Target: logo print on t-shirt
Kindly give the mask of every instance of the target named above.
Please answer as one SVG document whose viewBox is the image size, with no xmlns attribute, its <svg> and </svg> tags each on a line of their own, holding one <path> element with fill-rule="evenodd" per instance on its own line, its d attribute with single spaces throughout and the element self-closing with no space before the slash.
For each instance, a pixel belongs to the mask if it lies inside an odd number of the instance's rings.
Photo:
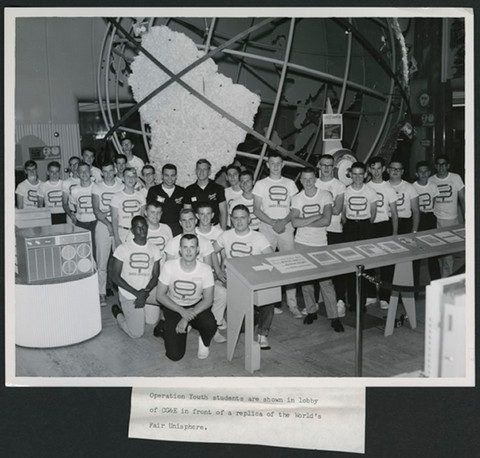
<svg viewBox="0 0 480 458">
<path fill-rule="evenodd" d="M 368 207 L 368 202 L 365 196 L 352 196 L 348 198 L 348 206 L 350 210 L 358 215 L 359 214 L 365 211 Z"/>
<path fill-rule="evenodd" d="M 47 199 L 49 203 L 53 204 L 53 206 L 60 206 L 62 202 L 62 191 L 60 190 L 52 190 L 47 193 Z"/>
<path fill-rule="evenodd" d="M 278 207 L 280 204 L 280 202 L 284 202 L 287 200 L 288 196 L 288 191 L 285 187 L 276 185 L 275 186 L 271 186 L 269 189 L 269 197 L 271 201 L 276 202 Z"/>
<path fill-rule="evenodd" d="M 38 201 L 38 195 L 37 190 L 28 190 L 27 193 L 27 199 L 28 201 L 36 204 Z"/>
<path fill-rule="evenodd" d="M 440 184 L 438 185 L 437 185 L 439 190 L 439 194 L 436 198 L 437 202 L 441 201 L 443 203 L 453 195 L 452 185 L 448 184 Z"/>
<path fill-rule="evenodd" d="M 253 250 L 252 246 L 249 245 L 243 242 L 233 242 L 230 248 L 230 256 L 233 257 L 244 257 L 249 256 L 252 252 Z"/>
<path fill-rule="evenodd" d="M 164 250 L 166 243 L 166 241 L 164 237 L 160 235 L 158 236 L 147 236 L 147 240 L 151 242 L 155 245 L 162 251 Z"/>
<path fill-rule="evenodd" d="M 101 201 L 103 206 L 106 207 L 110 205 L 112 198 L 114 194 L 113 192 L 103 192 L 101 195 Z"/>
<path fill-rule="evenodd" d="M 378 192 L 377 193 L 377 209 L 380 209 L 384 207 L 385 200 L 385 196 L 382 193 Z"/>
<path fill-rule="evenodd" d="M 174 292 L 183 299 L 187 297 L 195 296 L 197 285 L 193 282 L 181 280 L 176 280 L 173 285 L 174 289 Z"/>
<path fill-rule="evenodd" d="M 321 213 L 321 208 L 319 204 L 307 204 L 302 207 L 302 212 L 304 216 L 304 217 L 308 217 L 318 215 Z"/>
<path fill-rule="evenodd" d="M 130 199 L 122 202 L 122 209 L 124 213 L 129 214 L 132 218 L 139 211 L 140 207 L 140 203 L 138 200 L 134 199 Z"/>
<path fill-rule="evenodd" d="M 93 213 L 92 200 L 92 199 L 91 195 L 83 195 L 78 197 L 78 208 L 82 210 L 80 211 L 83 213 Z"/>
<path fill-rule="evenodd" d="M 149 254 L 141 252 L 131 253 L 129 260 L 129 264 L 132 269 L 136 269 L 140 274 L 145 270 L 149 268 L 150 264 L 150 258 Z"/>
<path fill-rule="evenodd" d="M 397 199 L 396 204 L 397 202 L 397 207 L 401 207 L 405 205 L 405 194 L 403 193 L 398 193 L 397 191 Z"/>
<path fill-rule="evenodd" d="M 419 206 L 420 210 L 424 211 L 427 208 L 431 207 L 432 203 L 432 198 L 430 194 L 428 193 L 421 193 L 423 194 L 419 194 Z"/>
</svg>

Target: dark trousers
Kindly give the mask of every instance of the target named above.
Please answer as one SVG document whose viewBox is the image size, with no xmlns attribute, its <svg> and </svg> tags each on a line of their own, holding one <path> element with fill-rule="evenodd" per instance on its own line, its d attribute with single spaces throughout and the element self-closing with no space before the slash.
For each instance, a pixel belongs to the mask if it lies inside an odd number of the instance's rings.
<svg viewBox="0 0 480 458">
<path fill-rule="evenodd" d="M 411 217 L 409 218 L 399 218 L 398 221 L 398 235 L 412 233 L 413 218 Z"/>
<path fill-rule="evenodd" d="M 385 221 L 373 224 L 374 237 L 377 238 L 389 236 L 393 235 L 393 228 L 391 220 L 387 220 L 389 221 Z M 390 265 L 381 267 L 375 270 L 376 277 L 383 281 L 390 283 L 392 282 L 394 271 L 394 265 Z M 378 294 L 380 300 L 384 300 L 389 302 L 390 298 L 390 290 L 380 288 Z M 377 293 L 375 287 L 372 283 L 368 282 L 366 286 L 369 297 L 376 297 Z"/>
<path fill-rule="evenodd" d="M 165 307 L 162 307 L 165 317 L 164 334 L 164 339 L 166 355 L 170 360 L 179 361 L 185 355 L 187 338 L 187 333 L 180 334 L 176 332 L 176 326 L 182 318 L 180 314 Z M 211 341 L 217 330 L 217 324 L 210 307 L 196 316 L 194 320 L 188 322 L 193 328 L 198 330 L 205 346 L 209 346 Z"/>
<path fill-rule="evenodd" d="M 97 221 L 97 220 L 92 221 L 88 222 L 82 222 L 77 220 L 76 226 L 89 230 L 91 232 L 91 236 L 93 255 L 94 260 L 96 261 L 96 253 L 95 234 L 95 229 Z"/>
<path fill-rule="evenodd" d="M 419 231 L 434 229 L 437 227 L 437 220 L 433 212 L 425 213 L 421 212 L 420 214 Z M 431 257 L 427 259 L 428 264 L 428 268 L 431 281 L 441 278 L 440 267 L 438 257 Z M 419 285 L 420 273 L 420 265 L 421 261 L 413 261 L 414 285 Z"/>
<path fill-rule="evenodd" d="M 374 237 L 373 226 L 369 219 L 363 220 L 351 220 L 347 219 L 343 227 L 345 239 L 345 242 L 360 241 Z M 355 310 L 357 298 L 356 291 L 356 273 L 351 274 L 347 274 L 347 289 L 348 301 L 350 306 L 350 310 Z M 360 306 L 363 307 L 366 301 L 366 288 L 362 287 L 362 295 L 360 299 Z"/>
<path fill-rule="evenodd" d="M 333 282 L 337 300 L 343 300 L 345 303 L 346 295 L 346 283 L 347 275 L 339 275 L 332 278 L 332 282 Z M 327 239 L 328 245 L 333 245 L 345 242 L 343 233 L 327 232 Z"/>
</svg>

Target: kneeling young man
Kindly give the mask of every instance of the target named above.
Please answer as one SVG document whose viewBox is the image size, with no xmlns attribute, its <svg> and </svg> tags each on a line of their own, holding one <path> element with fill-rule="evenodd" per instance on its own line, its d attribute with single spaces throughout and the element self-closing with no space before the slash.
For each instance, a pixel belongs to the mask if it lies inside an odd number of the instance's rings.
<svg viewBox="0 0 480 458">
<path fill-rule="evenodd" d="M 134 239 L 118 246 L 113 255 L 112 279 L 118 286 L 121 309 L 116 304 L 112 306 L 112 312 L 120 327 L 132 338 L 139 338 L 144 334 L 145 323 L 154 324 L 158 321 L 159 313 L 159 307 L 150 305 L 153 301 L 148 299 L 152 290 L 156 287 L 160 271 L 159 264 L 161 256 L 160 250 L 152 243 L 147 241 L 148 226 L 144 217 L 137 215 L 132 219 L 131 228 Z"/>
<path fill-rule="evenodd" d="M 181 258 L 167 261 L 161 271 L 156 296 L 157 300 L 164 308 L 165 322 L 164 337 L 166 356 L 173 361 L 178 361 L 183 358 L 186 350 L 187 329 L 189 325 L 200 332 L 197 357 L 202 360 L 208 357 L 210 343 L 217 330 L 217 324 L 211 310 L 213 301 L 214 281 L 211 267 L 197 260 L 199 249 L 198 237 L 193 234 L 185 234 L 181 237 L 179 251 Z"/>
</svg>

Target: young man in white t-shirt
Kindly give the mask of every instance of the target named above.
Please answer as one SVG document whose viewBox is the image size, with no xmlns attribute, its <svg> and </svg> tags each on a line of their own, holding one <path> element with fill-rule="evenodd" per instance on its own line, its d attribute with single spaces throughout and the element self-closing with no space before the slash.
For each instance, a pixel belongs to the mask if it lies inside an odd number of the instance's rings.
<svg viewBox="0 0 480 458">
<path fill-rule="evenodd" d="M 372 226 L 376 216 L 376 211 L 377 193 L 364 183 L 366 169 L 364 164 L 360 162 L 354 162 L 351 167 L 352 184 L 346 188 L 345 195 L 345 203 L 342 218 L 345 238 L 345 242 L 357 241 L 371 238 L 373 234 Z M 356 284 L 355 273 L 347 275 L 347 289 L 348 299 L 351 311 L 356 310 Z M 363 289 L 359 304 L 363 307 L 366 301 L 365 289 Z"/>
<path fill-rule="evenodd" d="M 444 155 L 437 155 L 435 162 L 435 166 L 437 173 L 429 178 L 429 181 L 437 185 L 439 193 L 435 201 L 434 209 L 434 213 L 437 219 L 437 227 L 444 228 L 459 224 L 459 215 L 465 222 L 465 187 L 462 178 L 458 174 L 450 172 L 450 162 L 448 156 Z M 453 272 L 453 255 L 439 257 L 442 273 L 442 277 L 450 276 Z"/>
<path fill-rule="evenodd" d="M 145 164 L 143 160 L 133 154 L 134 145 L 132 139 L 126 137 L 121 140 L 122 153 L 126 156 L 127 160 L 127 166 L 135 169 L 137 173 L 137 177 L 141 177 L 142 169 Z"/>
<path fill-rule="evenodd" d="M 253 175 L 251 171 L 245 170 L 240 173 L 239 182 L 240 187 L 242 191 L 242 195 L 234 200 L 232 204 L 232 209 L 237 205 L 241 204 L 246 206 L 249 210 L 250 214 L 250 222 L 249 227 L 253 230 L 258 231 L 260 222 L 254 213 L 254 196 L 252 191 L 253 189 Z"/>
<path fill-rule="evenodd" d="M 90 230 L 91 235 L 93 256 L 96 261 L 96 247 L 95 236 L 96 218 L 93 210 L 92 193 L 94 183 L 91 180 L 90 165 L 84 162 L 79 162 L 78 171 L 80 180 L 80 184 L 71 189 L 71 202 L 75 209 L 75 214 L 71 213 L 70 216 L 74 224 L 79 227 Z"/>
<path fill-rule="evenodd" d="M 220 235 L 218 239 L 214 243 L 215 252 L 220 253 L 222 257 L 222 271 L 220 275 L 221 279 L 225 282 L 226 278 L 224 267 L 224 262 L 225 258 L 245 257 L 254 255 L 272 253 L 273 251 L 266 237 L 261 233 L 253 230 L 249 227 L 250 219 L 249 209 L 240 203 L 232 209 L 231 220 L 234 227 Z M 266 350 L 271 348 L 267 339 L 273 318 L 274 312 L 274 304 L 259 307 L 255 307 L 255 313 L 258 313 L 258 325 L 257 329 L 258 335 L 257 339 L 261 349 Z"/>
<path fill-rule="evenodd" d="M 82 148 L 82 160 L 90 166 L 91 180 L 96 183 L 102 181 L 103 177 L 100 169 L 94 166 L 93 164 L 95 160 L 96 152 L 94 148 L 90 147 Z"/>
<path fill-rule="evenodd" d="M 196 217 L 198 221 L 198 225 L 195 230 L 197 234 L 208 239 L 212 243 L 217 240 L 220 235 L 224 232 L 219 225 L 213 225 L 212 221 L 214 217 L 213 206 L 208 202 L 200 202 L 196 207 Z"/>
<path fill-rule="evenodd" d="M 31 208 L 38 208 L 39 202 L 39 193 L 41 182 L 38 178 L 38 171 L 36 162 L 32 160 L 27 160 L 24 165 L 24 170 L 26 175 L 26 179 L 20 183 L 18 185 L 15 191 L 17 207 L 18 209 Z"/>
<path fill-rule="evenodd" d="M 156 183 L 155 184 L 156 175 L 156 171 L 154 167 L 150 164 L 147 164 L 142 167 L 141 175 L 144 186 L 141 191 L 145 194 L 145 197 L 147 197 L 148 192 Z"/>
<path fill-rule="evenodd" d="M 197 260 L 199 248 L 197 235 L 193 234 L 185 234 L 181 236 L 179 251 L 179 259 L 167 261 L 161 271 L 156 296 L 158 303 L 162 305 L 165 317 L 164 336 L 166 355 L 171 361 L 178 361 L 182 359 L 186 350 L 187 331 L 188 325 L 199 331 L 198 348 L 197 358 L 204 359 L 208 357 L 210 343 L 217 330 L 217 325 L 211 309 L 213 300 L 214 288 L 214 280 L 211 267 Z"/>
<path fill-rule="evenodd" d="M 116 178 L 114 166 L 113 162 L 108 162 L 102 165 L 102 169 L 103 181 L 94 184 L 92 190 L 92 199 L 93 209 L 97 222 L 95 229 L 96 255 L 99 285 L 100 302 L 101 306 L 106 306 L 107 270 L 108 263 L 114 242 L 113 229 L 111 219 L 111 201 L 114 195 L 122 190 L 124 186 L 120 179 Z"/>
<path fill-rule="evenodd" d="M 132 218 L 138 215 L 143 215 L 146 202 L 144 194 L 135 189 L 137 181 L 137 175 L 134 168 L 126 168 L 124 172 L 124 188 L 113 196 L 110 203 L 115 246 L 116 247 L 125 241 L 128 234 Z"/>
<path fill-rule="evenodd" d="M 225 198 L 227 209 L 227 226 L 232 227 L 230 219 L 231 211 L 233 207 L 233 202 L 242 196 L 242 188 L 241 190 L 239 179 L 241 171 L 240 167 L 239 167 L 234 164 L 232 164 L 227 167 L 226 172 L 226 179 L 230 185 L 229 187 L 225 188 Z"/>
<path fill-rule="evenodd" d="M 78 167 L 80 162 L 80 158 L 76 156 L 69 157 L 69 177 L 62 182 L 62 202 L 64 211 L 68 216 L 67 220 L 73 224 L 72 214 L 76 211 L 71 201 L 71 190 L 75 187 L 80 185 L 80 179 L 78 175 Z"/>
<path fill-rule="evenodd" d="M 344 198 L 346 187 L 341 181 L 334 177 L 334 160 L 333 155 L 325 154 L 320 157 L 319 162 L 317 166 L 319 170 L 319 177 L 316 181 L 315 186 L 321 190 L 328 191 L 332 194 L 333 198 L 332 216 L 330 225 L 326 228 L 328 245 L 332 245 L 344 242 L 342 218 L 344 203 Z M 345 312 L 346 280 L 346 275 L 340 275 L 332 278 L 337 298 L 337 307 L 341 317 Z"/>
<path fill-rule="evenodd" d="M 112 271 L 113 280 L 118 286 L 121 309 L 116 304 L 112 306 L 112 312 L 122 330 L 132 338 L 139 338 L 144 334 L 145 322 L 149 324 L 155 324 L 159 315 L 159 308 L 154 299 L 149 297 L 157 285 L 160 269 L 159 264 L 161 256 L 159 249 L 147 240 L 148 224 L 143 216 L 135 216 L 131 223 L 131 230 L 134 239 L 121 245 L 115 249 Z"/>
<path fill-rule="evenodd" d="M 419 221 L 418 194 L 412 184 L 402 179 L 404 168 L 402 162 L 398 159 L 393 158 L 388 168 L 389 178 L 389 182 L 392 186 L 397 194 L 398 229 L 398 234 L 416 233 L 418 229 Z"/>
<path fill-rule="evenodd" d="M 254 213 L 260 221 L 259 231 L 265 235 L 274 250 L 278 249 L 280 252 L 294 250 L 294 231 L 291 221 L 291 198 L 299 191 L 293 180 L 282 176 L 282 170 L 284 165 L 282 156 L 276 152 L 272 152 L 269 157 L 267 162 L 267 166 L 269 170 L 269 176 L 256 182 L 253 189 L 254 199 Z M 295 286 L 286 287 L 286 298 L 288 307 L 295 318 L 304 318 L 298 309 Z"/>
<path fill-rule="evenodd" d="M 39 206 L 49 208 L 51 212 L 51 220 L 52 224 L 66 224 L 66 214 L 63 208 L 63 187 L 62 180 L 60 180 L 60 171 L 61 167 L 60 163 L 56 161 L 52 161 L 47 165 L 48 176 L 48 180 L 40 184 L 39 193 Z"/>
<path fill-rule="evenodd" d="M 316 177 L 315 170 L 311 167 L 307 167 L 302 170 L 300 180 L 304 189 L 292 198 L 292 225 L 298 229 L 295 236 L 295 248 L 327 246 L 326 227 L 330 225 L 333 205 L 333 197 L 330 192 L 321 190 L 315 187 Z M 343 332 L 344 328 L 340 321 L 337 306 L 337 300 L 333 284 L 330 279 L 321 279 L 319 284 L 327 314 L 327 318 L 331 320 L 331 325 L 335 332 Z M 304 324 L 312 324 L 317 318 L 317 307 L 313 283 L 302 284 L 302 290 L 307 314 L 304 320 Z"/>
</svg>

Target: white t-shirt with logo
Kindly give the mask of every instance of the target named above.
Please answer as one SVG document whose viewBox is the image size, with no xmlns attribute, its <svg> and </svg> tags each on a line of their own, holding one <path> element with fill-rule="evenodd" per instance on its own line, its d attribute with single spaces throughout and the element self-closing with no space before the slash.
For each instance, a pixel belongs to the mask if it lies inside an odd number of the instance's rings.
<svg viewBox="0 0 480 458">
<path fill-rule="evenodd" d="M 419 197 L 419 208 L 420 212 L 425 213 L 432 213 L 434 205 L 434 200 L 439 194 L 439 190 L 436 184 L 432 182 L 428 181 L 426 185 L 420 185 L 417 180 L 413 185 L 418 193 Z"/>
<path fill-rule="evenodd" d="M 18 184 L 15 193 L 23 197 L 23 208 L 38 208 L 38 197 L 41 183 L 40 179 L 36 185 L 31 184 L 27 179 Z"/>
<path fill-rule="evenodd" d="M 132 194 L 128 194 L 123 190 L 113 195 L 110 206 L 117 208 L 118 214 L 118 226 L 122 227 L 125 229 L 129 230 L 131 226 L 131 221 L 133 217 L 141 214 L 142 207 L 146 205 L 146 200 L 142 193 L 136 191 Z"/>
<path fill-rule="evenodd" d="M 231 215 L 231 211 L 233 207 L 233 203 L 234 201 L 242 196 L 243 192 L 241 189 L 237 191 L 234 191 L 232 187 L 227 187 L 229 188 L 225 188 L 225 198 L 227 206 L 228 221 L 228 225 L 231 226 L 230 215 Z"/>
<path fill-rule="evenodd" d="M 263 250 L 270 246 L 270 245 L 267 239 L 262 233 L 249 229 L 248 233 L 244 235 L 238 235 L 235 231 L 235 229 L 231 229 L 224 232 L 217 240 L 218 245 L 225 250 L 225 254 L 227 258 L 243 257 L 262 254 Z"/>
<path fill-rule="evenodd" d="M 115 178 L 115 181 L 113 185 L 107 185 L 103 180 L 99 183 L 94 184 L 92 191 L 92 194 L 99 196 L 99 207 L 100 211 L 107 213 L 107 219 L 111 222 L 111 209 L 110 205 L 112 199 L 115 194 L 121 192 L 124 186 L 119 178 Z"/>
<path fill-rule="evenodd" d="M 377 211 L 374 223 L 388 221 L 391 215 L 390 204 L 397 202 L 397 194 L 390 183 L 386 181 L 382 181 L 381 183 L 375 183 L 371 181 L 366 184 L 377 193 Z"/>
<path fill-rule="evenodd" d="M 346 187 L 344 183 L 337 179 L 333 178 L 328 181 L 322 181 L 319 177 L 316 181 L 315 186 L 319 189 L 326 191 L 328 191 L 332 194 L 334 203 L 338 195 L 345 194 Z M 342 233 L 343 229 L 341 219 L 341 212 L 337 215 L 332 215 L 331 223 L 327 228 L 327 232 Z"/>
<path fill-rule="evenodd" d="M 181 268 L 180 259 L 176 259 L 167 261 L 161 270 L 159 280 L 163 285 L 168 286 L 167 296 L 179 306 L 186 307 L 194 305 L 200 301 L 203 297 L 203 293 L 204 289 L 214 286 L 214 279 L 211 267 L 197 260 L 195 268 L 192 272 L 186 272 Z"/>
<path fill-rule="evenodd" d="M 347 219 L 352 220 L 365 220 L 371 218 L 371 204 L 377 201 L 377 193 L 365 184 L 364 183 L 360 190 L 355 190 L 351 185 L 346 188 L 345 195 L 345 214 Z"/>
<path fill-rule="evenodd" d="M 56 183 L 52 183 L 49 179 L 48 181 L 41 183 L 39 190 L 39 196 L 43 198 L 45 207 L 50 209 L 52 214 L 59 214 L 64 213 L 63 204 L 62 206 L 63 198 L 63 185 L 62 180 L 58 180 Z"/>
<path fill-rule="evenodd" d="M 196 234 L 203 237 L 208 239 L 212 244 L 213 247 L 213 242 L 217 240 L 220 235 L 224 232 L 221 228 L 221 227 L 216 225 L 212 225 L 209 232 L 207 233 L 200 232 L 199 228 L 197 227 L 195 228 Z"/>
<path fill-rule="evenodd" d="M 318 189 L 314 196 L 308 197 L 303 190 L 292 198 L 292 207 L 300 212 L 300 217 L 305 218 L 318 215 L 323 214 L 324 210 L 327 205 L 333 205 L 333 197 L 331 193 L 323 190 Z M 297 228 L 295 239 L 296 242 L 306 245 L 315 246 L 323 246 L 327 245 L 327 231 L 326 227 L 320 227 L 307 226 Z"/>
<path fill-rule="evenodd" d="M 435 175 L 429 178 L 429 182 L 436 184 L 439 190 L 439 194 L 435 201 L 434 213 L 437 218 L 444 219 L 456 219 L 458 215 L 458 192 L 464 188 L 464 184 L 462 178 L 458 174 L 449 172 L 445 178 L 439 178 Z"/>
<path fill-rule="evenodd" d="M 143 160 L 137 156 L 133 155 L 132 160 L 131 160 L 127 162 L 127 166 L 135 169 L 137 173 L 137 176 L 140 177 L 141 175 L 142 169 L 145 164 Z"/>
<path fill-rule="evenodd" d="M 199 242 L 199 246 L 200 250 L 196 260 L 203 261 L 209 255 L 214 252 L 212 244 L 210 240 L 200 235 L 197 235 Z M 168 242 L 165 248 L 165 253 L 177 259 L 180 257 L 179 251 L 180 247 L 180 241 L 183 234 L 179 234 Z"/>
<path fill-rule="evenodd" d="M 165 224 L 159 223 L 159 227 L 155 229 L 150 226 L 148 227 L 147 236 L 147 241 L 158 247 L 163 257 L 165 248 L 167 244 L 173 237 L 172 231 L 169 226 Z M 133 234 L 130 230 L 127 236 L 126 242 L 133 240 Z"/>
<path fill-rule="evenodd" d="M 138 291 L 146 287 L 152 276 L 153 269 L 155 262 L 161 259 L 161 254 L 159 249 L 153 244 L 147 241 L 146 245 L 139 245 L 132 240 L 117 246 L 113 256 L 123 262 L 121 273 L 121 277 L 132 287 Z M 119 290 L 126 299 L 135 299 L 134 295 L 120 287 Z"/>
<path fill-rule="evenodd" d="M 70 177 L 62 181 L 62 190 L 64 194 L 65 192 L 68 196 L 69 202 L 68 200 L 70 210 L 75 211 L 75 208 L 71 201 L 71 192 L 73 188 L 80 185 L 80 178 L 76 177 Z"/>
<path fill-rule="evenodd" d="M 256 182 L 252 192 L 255 195 L 261 198 L 262 200 L 261 210 L 269 217 L 273 219 L 283 219 L 289 214 L 291 206 L 291 198 L 298 193 L 298 189 L 294 181 L 286 177 L 282 177 L 278 180 L 274 180 L 269 177 L 263 179 Z"/>
<path fill-rule="evenodd" d="M 71 191 L 71 203 L 75 206 L 76 210 L 76 217 L 78 221 L 85 222 L 89 222 L 97 220 L 93 211 L 92 196 L 92 191 L 94 184 L 92 181 L 86 188 L 80 185 L 73 187 Z"/>
<path fill-rule="evenodd" d="M 256 215 L 254 213 L 254 198 L 250 199 L 252 200 L 246 199 L 243 195 L 233 201 L 232 206 L 232 211 L 234 207 L 241 204 L 246 206 L 249 210 L 250 214 L 250 222 L 249 227 L 254 230 L 258 230 L 260 221 Z"/>
<path fill-rule="evenodd" d="M 397 194 L 397 210 L 399 218 L 409 218 L 412 216 L 411 199 L 418 197 L 418 193 L 415 188 L 411 183 L 402 180 L 398 185 L 391 185 Z"/>
</svg>

